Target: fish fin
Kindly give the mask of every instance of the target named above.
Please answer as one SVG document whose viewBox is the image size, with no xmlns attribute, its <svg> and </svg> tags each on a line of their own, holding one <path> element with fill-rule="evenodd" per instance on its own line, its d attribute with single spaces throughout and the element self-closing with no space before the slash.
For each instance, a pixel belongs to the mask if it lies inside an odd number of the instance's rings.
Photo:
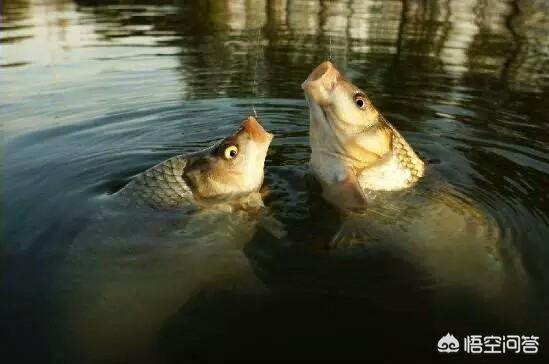
<svg viewBox="0 0 549 364">
<path fill-rule="evenodd" d="M 363 229 L 359 220 L 355 221 L 354 219 L 345 221 L 331 239 L 327 246 L 331 249 L 344 248 L 349 248 L 363 245 L 368 243 L 369 237 L 366 231 Z"/>
<path fill-rule="evenodd" d="M 265 207 L 262 196 L 259 192 L 253 192 L 248 194 L 227 202 L 233 206 L 233 210 L 240 210 L 254 213 L 255 212 L 262 211 Z"/>
<path fill-rule="evenodd" d="M 348 167 L 340 180 L 334 184 L 327 186 L 323 185 L 322 188 L 324 197 L 334 205 L 344 210 L 361 211 L 367 207 L 367 199 L 360 185 L 356 175 L 352 168 Z"/>
<path fill-rule="evenodd" d="M 273 215 L 269 214 L 261 214 L 258 218 L 258 225 L 273 236 L 278 239 L 284 238 L 287 234 L 284 223 L 283 223 L 276 219 Z"/>
<path fill-rule="evenodd" d="M 272 192 L 268 185 L 267 184 L 263 184 L 260 188 L 259 192 L 262 198 L 264 199 L 270 196 Z"/>
</svg>

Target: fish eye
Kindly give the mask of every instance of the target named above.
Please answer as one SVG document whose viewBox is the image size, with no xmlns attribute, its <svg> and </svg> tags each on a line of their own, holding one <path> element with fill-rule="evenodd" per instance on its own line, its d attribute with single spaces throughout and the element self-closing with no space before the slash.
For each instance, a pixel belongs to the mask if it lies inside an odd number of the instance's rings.
<svg viewBox="0 0 549 364">
<path fill-rule="evenodd" d="M 229 145 L 231 146 L 227 146 L 224 151 L 224 157 L 227 159 L 231 159 L 235 158 L 238 154 L 238 149 L 236 145 Z"/>
<path fill-rule="evenodd" d="M 359 94 L 357 94 L 356 96 L 355 94 L 354 101 L 355 103 L 358 108 L 362 109 L 365 107 L 366 103 L 365 97 L 363 95 Z"/>
</svg>

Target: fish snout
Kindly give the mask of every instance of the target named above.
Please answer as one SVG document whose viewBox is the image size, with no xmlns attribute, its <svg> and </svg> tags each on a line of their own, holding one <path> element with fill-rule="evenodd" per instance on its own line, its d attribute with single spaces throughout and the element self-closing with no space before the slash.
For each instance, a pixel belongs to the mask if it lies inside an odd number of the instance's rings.
<svg viewBox="0 0 549 364">
<path fill-rule="evenodd" d="M 312 98 L 312 100 L 320 104 L 325 103 L 330 95 L 337 85 L 340 77 L 340 74 L 336 67 L 329 61 L 325 61 L 315 68 L 301 85 L 308 97 Z"/>
<path fill-rule="evenodd" d="M 254 116 L 248 116 L 248 118 L 244 120 L 241 126 L 241 130 L 249 134 L 252 139 L 257 142 L 262 143 L 270 143 L 274 137 L 273 134 L 267 132 L 258 121 Z"/>
</svg>

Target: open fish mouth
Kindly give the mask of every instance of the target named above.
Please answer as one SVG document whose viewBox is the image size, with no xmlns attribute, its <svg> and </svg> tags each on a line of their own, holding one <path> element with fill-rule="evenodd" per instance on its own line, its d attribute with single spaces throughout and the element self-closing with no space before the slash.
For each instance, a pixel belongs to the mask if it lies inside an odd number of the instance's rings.
<svg viewBox="0 0 549 364">
<path fill-rule="evenodd" d="M 260 143 L 270 143 L 275 136 L 271 133 L 267 132 L 254 116 L 248 116 L 241 125 L 240 132 L 246 132 L 255 142 Z"/>
<path fill-rule="evenodd" d="M 307 96 L 310 100 L 315 102 L 320 105 L 324 104 L 330 101 L 331 92 L 333 91 L 338 84 L 339 80 L 342 76 L 333 63 L 329 61 L 325 61 L 315 68 L 301 85 Z"/>
</svg>

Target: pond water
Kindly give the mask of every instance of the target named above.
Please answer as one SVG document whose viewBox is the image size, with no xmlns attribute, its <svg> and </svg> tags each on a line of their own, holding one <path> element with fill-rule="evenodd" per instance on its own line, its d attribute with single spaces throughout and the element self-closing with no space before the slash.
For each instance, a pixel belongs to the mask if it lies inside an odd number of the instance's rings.
<svg viewBox="0 0 549 364">
<path fill-rule="evenodd" d="M 540 335 L 540 354 L 502 354 L 491 359 L 540 359 L 549 348 L 549 192 L 549 36 L 548 4 L 541 0 L 507 2 L 493 0 L 449 1 L 257 1 L 5 0 L 0 3 L 0 121 L 2 126 L 1 175 L 0 309 L 3 361 L 28 360 L 44 362 L 174 362 L 216 359 L 300 359 L 437 358 L 436 341 L 448 332 L 461 339 L 466 335 Z M 379 196 L 379 212 L 353 219 L 340 215 L 312 194 L 306 178 L 309 153 L 308 110 L 300 84 L 315 66 L 329 57 L 362 89 L 424 159 L 431 161 L 425 184 L 430 192 L 415 198 Z M 271 193 L 265 201 L 273 218 L 285 225 L 286 237 L 274 236 L 254 216 L 122 210 L 110 206 L 110 197 L 137 173 L 173 155 L 198 150 L 231 133 L 254 108 L 265 128 L 276 135 L 266 160 L 266 183 Z M 466 210 L 470 220 L 462 225 L 445 215 Z M 341 247 L 329 248 L 335 237 L 346 228 L 349 236 Z M 457 356 L 470 361 L 470 353 Z"/>
</svg>

